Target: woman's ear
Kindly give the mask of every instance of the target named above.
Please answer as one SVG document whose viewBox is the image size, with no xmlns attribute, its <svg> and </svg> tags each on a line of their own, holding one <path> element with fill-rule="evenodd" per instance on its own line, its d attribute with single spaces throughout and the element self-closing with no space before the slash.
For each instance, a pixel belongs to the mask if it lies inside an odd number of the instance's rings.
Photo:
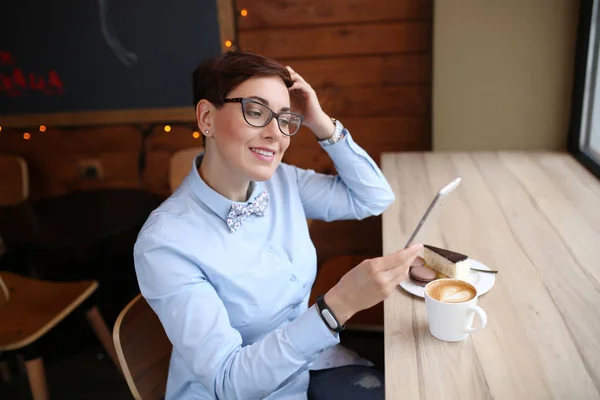
<svg viewBox="0 0 600 400">
<path fill-rule="evenodd" d="M 215 115 L 215 109 L 213 105 L 208 100 L 202 99 L 204 100 L 199 101 L 196 107 L 196 116 L 199 130 L 206 137 L 212 137 L 214 134 L 213 130 L 214 126 L 214 122 L 213 119 Z"/>
</svg>

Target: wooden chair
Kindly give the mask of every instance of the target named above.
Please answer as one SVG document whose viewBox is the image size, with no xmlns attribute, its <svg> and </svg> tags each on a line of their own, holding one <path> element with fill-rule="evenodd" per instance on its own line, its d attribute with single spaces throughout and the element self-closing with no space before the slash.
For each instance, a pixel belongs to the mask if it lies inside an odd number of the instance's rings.
<svg viewBox="0 0 600 400">
<path fill-rule="evenodd" d="M 177 151 L 171 156 L 169 166 L 169 184 L 171 192 L 173 192 L 178 188 L 190 171 L 192 167 L 192 163 L 197 154 L 203 151 L 203 147 L 193 147 Z"/>
<path fill-rule="evenodd" d="M 0 154 L 0 207 L 7 207 L 16 205 L 25 201 L 29 198 L 29 179 L 27 163 L 24 158 L 14 155 Z M 2 239 L 0 231 L 0 258 L 4 255 L 6 251 L 5 245 Z"/>
<path fill-rule="evenodd" d="M 22 157 L 8 154 L 0 154 L 0 207 L 8 207 L 17 205 L 25 201 L 29 198 L 29 177 L 27 163 Z M 2 232 L 0 232 L 0 259 L 7 253 L 6 245 L 2 238 Z M 0 364 L 0 370 L 7 368 L 5 365 Z"/>
<path fill-rule="evenodd" d="M 346 273 L 369 257 L 365 256 L 338 256 L 328 260 L 319 268 L 309 301 L 309 306 L 315 303 L 318 296 L 324 294 L 334 286 Z M 361 311 L 348 320 L 345 325 L 347 330 L 378 331 L 382 332 L 384 324 L 383 321 L 383 303 L 380 303 L 369 309 Z"/>
<path fill-rule="evenodd" d="M 9 272 L 0 272 L 0 352 L 9 351 L 26 351 L 37 340 L 53 328 L 86 300 L 97 289 L 98 285 L 96 281 L 85 281 L 65 283 L 48 282 L 25 277 Z M 34 400 L 44 400 L 49 399 L 42 358 L 38 355 L 25 361 L 25 366 L 29 381 L 32 396 Z M 86 318 L 106 351 L 119 369 L 119 365 L 109 331 L 98 309 L 94 306 L 85 312 Z"/>
<path fill-rule="evenodd" d="M 4 154 L 0 154 L 0 206 L 9 206 L 18 204 L 26 200 L 29 196 L 29 183 L 27 163 L 24 158 L 14 155 Z"/>
<path fill-rule="evenodd" d="M 160 321 L 145 299 L 139 294 L 122 310 L 115 323 L 113 331 L 113 339 L 120 364 L 132 395 L 137 400 L 153 400 L 163 399 L 165 395 L 172 345 L 167 336 Z"/>
</svg>

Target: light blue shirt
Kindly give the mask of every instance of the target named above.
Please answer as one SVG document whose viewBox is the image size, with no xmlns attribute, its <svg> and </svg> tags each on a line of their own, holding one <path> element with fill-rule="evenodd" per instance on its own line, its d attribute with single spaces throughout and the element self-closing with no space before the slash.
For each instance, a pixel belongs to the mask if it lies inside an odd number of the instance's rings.
<svg viewBox="0 0 600 400">
<path fill-rule="evenodd" d="M 249 216 L 237 231 L 231 233 L 225 222 L 233 202 L 214 191 L 200 177 L 197 171 L 202 155 L 198 156 L 184 182 L 160 207 L 153 211 L 139 234 L 134 251 L 135 266 L 141 292 L 160 319 L 173 346 L 167 386 L 166 399 L 305 399 L 309 381 L 309 370 L 351 363 L 348 357 L 332 357 L 332 353 L 342 352 L 339 337 L 330 331 L 317 313 L 315 306 L 307 306 L 317 267 L 316 251 L 309 235 L 306 219 L 326 220 L 358 219 L 381 214 L 394 200 L 394 194 L 377 165 L 354 141 L 346 129 L 344 138 L 335 144 L 323 147 L 333 161 L 339 176 L 324 175 L 281 163 L 270 180 L 254 183 L 249 202 L 267 188 L 270 197 L 265 216 Z M 326 353 L 329 360 L 326 364 L 321 361 Z"/>
</svg>

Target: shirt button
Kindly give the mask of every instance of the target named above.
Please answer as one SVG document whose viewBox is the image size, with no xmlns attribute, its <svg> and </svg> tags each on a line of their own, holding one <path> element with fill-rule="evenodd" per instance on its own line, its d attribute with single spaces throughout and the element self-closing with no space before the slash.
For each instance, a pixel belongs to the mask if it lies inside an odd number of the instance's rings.
<svg viewBox="0 0 600 400">
<path fill-rule="evenodd" d="M 290 281 L 294 281 L 293 282 L 297 280 L 296 276 L 293 274 L 292 274 L 290 278 Z"/>
</svg>

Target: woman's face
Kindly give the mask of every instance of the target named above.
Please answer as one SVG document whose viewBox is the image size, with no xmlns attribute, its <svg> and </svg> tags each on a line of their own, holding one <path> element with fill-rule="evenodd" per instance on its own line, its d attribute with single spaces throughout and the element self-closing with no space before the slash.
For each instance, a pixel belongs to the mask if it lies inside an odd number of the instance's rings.
<svg viewBox="0 0 600 400">
<path fill-rule="evenodd" d="M 219 161 L 225 165 L 230 173 L 237 174 L 236 178 L 251 181 L 264 181 L 270 179 L 272 175 L 280 163 L 284 154 L 290 143 L 290 137 L 281 133 L 275 117 L 265 127 L 254 127 L 248 124 L 244 118 L 241 103 L 225 103 L 221 109 L 215 110 L 212 126 L 214 143 L 212 150 L 216 150 Z M 267 106 L 276 113 L 285 110 L 289 111 L 290 105 L 289 91 L 281 79 L 277 77 L 255 77 L 244 82 L 228 94 L 227 98 L 252 98 Z M 246 114 L 254 112 L 251 104 L 246 104 Z"/>
</svg>

